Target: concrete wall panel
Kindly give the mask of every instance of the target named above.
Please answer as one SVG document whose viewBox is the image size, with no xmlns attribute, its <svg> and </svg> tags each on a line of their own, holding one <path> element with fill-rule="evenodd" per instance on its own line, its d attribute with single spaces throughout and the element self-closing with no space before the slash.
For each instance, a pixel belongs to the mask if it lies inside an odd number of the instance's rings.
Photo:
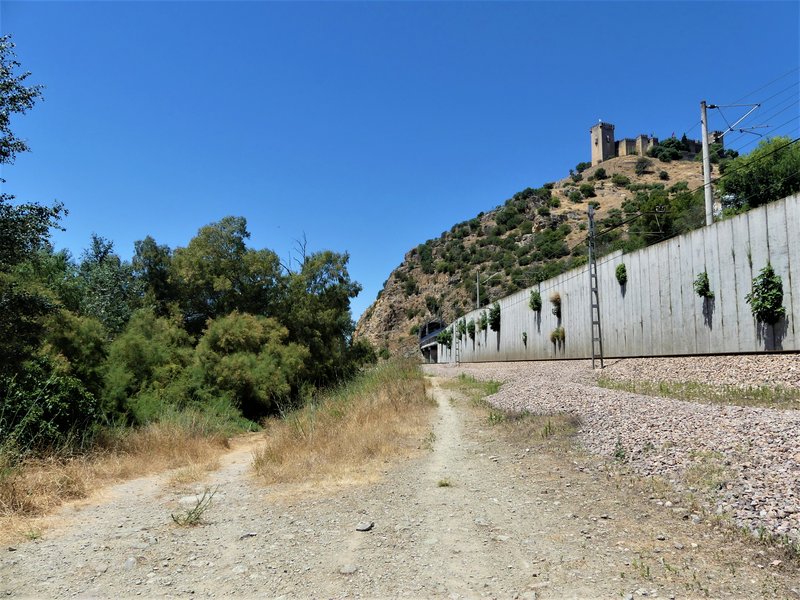
<svg viewBox="0 0 800 600">
<path fill-rule="evenodd" d="M 598 260 L 599 301 L 604 351 L 607 357 L 786 350 L 800 351 L 800 194 L 630 254 L 615 253 Z M 501 324 L 500 333 L 477 330 L 481 313 L 490 311 L 488 307 L 468 312 L 463 318 L 476 322 L 476 338 L 459 340 L 455 332 L 452 350 L 439 346 L 439 362 L 454 362 L 457 354 L 464 362 L 591 357 L 591 317 L 588 268 L 584 266 L 539 284 L 543 305 L 540 314 L 529 309 L 530 288 L 500 299 Z M 782 276 L 787 317 L 776 335 L 773 329 L 757 326 L 744 296 L 751 291 L 753 277 L 770 261 L 777 274 Z M 694 291 L 694 279 L 704 271 L 708 273 L 711 288 L 715 296 L 713 302 L 704 302 Z M 549 334 L 559 326 L 564 327 L 566 340 L 562 346 L 551 343 Z M 626 264 L 628 283 L 623 291 L 615 277 L 616 266 Z M 553 314 L 550 297 L 554 291 L 562 298 L 560 319 Z M 527 345 L 521 340 L 524 331 L 527 335 Z"/>
</svg>

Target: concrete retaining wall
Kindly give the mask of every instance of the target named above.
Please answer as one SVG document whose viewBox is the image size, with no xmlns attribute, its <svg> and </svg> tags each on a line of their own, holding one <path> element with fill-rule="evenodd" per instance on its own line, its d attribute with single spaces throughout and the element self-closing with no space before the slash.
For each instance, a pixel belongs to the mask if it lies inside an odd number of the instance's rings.
<svg viewBox="0 0 800 600">
<path fill-rule="evenodd" d="M 800 350 L 800 194 L 629 254 L 613 253 L 598 260 L 598 279 L 604 355 L 608 357 L 762 352 Z M 499 361 L 564 358 L 587 358 L 591 356 L 591 329 L 588 267 L 581 267 L 500 300 L 501 320 L 500 332 L 478 330 L 479 314 L 488 308 L 472 311 L 463 317 L 476 322 L 476 339 L 458 336 L 455 322 L 451 324 L 454 332 L 452 349 L 439 346 L 439 362 L 455 362 L 457 352 L 462 362 Z M 752 280 L 769 262 L 782 280 L 786 317 L 774 326 L 757 325 L 744 296 L 752 289 Z M 694 281 L 705 269 L 715 298 L 705 301 L 694 292 Z M 543 309 L 537 313 L 528 308 L 531 289 L 540 290 Z M 616 280 L 615 271 L 618 264 L 625 263 L 629 280 L 623 289 Z M 560 320 L 553 313 L 550 295 L 558 291 L 562 300 Z M 550 342 L 550 334 L 559 325 L 565 329 L 564 344 Z"/>
</svg>

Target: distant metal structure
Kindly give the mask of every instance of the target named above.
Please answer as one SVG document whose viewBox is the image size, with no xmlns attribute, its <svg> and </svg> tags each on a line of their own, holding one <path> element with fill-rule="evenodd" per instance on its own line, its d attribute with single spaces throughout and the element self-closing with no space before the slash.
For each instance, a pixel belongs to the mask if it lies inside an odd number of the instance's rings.
<svg viewBox="0 0 800 600">
<path fill-rule="evenodd" d="M 453 331 L 453 335 L 455 347 L 455 363 L 456 365 L 460 364 L 461 360 L 461 335 L 457 333 L 456 321 L 452 324 Z"/>
<path fill-rule="evenodd" d="M 419 344 L 420 350 L 426 363 L 434 363 L 438 362 L 438 344 L 437 339 L 438 335 L 446 326 L 439 320 L 433 320 L 421 325 L 419 332 Z"/>
<path fill-rule="evenodd" d="M 590 205 L 588 209 L 589 230 L 588 243 L 589 253 L 588 268 L 589 272 L 590 294 L 591 333 L 592 347 L 592 369 L 599 358 L 600 368 L 604 368 L 602 338 L 600 318 L 599 298 L 595 243 L 595 234 L 594 207 Z"/>
<path fill-rule="evenodd" d="M 721 105 L 708 104 L 703 99 L 700 104 L 701 114 L 702 156 L 704 184 L 704 194 L 706 221 L 706 226 L 712 225 L 714 221 L 713 212 L 713 197 L 710 162 L 710 144 L 709 139 L 707 109 L 716 109 L 720 111 L 724 108 L 748 107 L 751 109 L 732 125 L 728 124 L 728 128 L 722 132 L 715 132 L 714 137 L 717 142 L 721 143 L 725 134 L 736 130 L 736 126 L 762 105 L 758 104 L 743 104 Z M 761 137 L 760 134 L 754 133 L 752 129 L 767 127 L 765 124 L 737 130 L 741 133 L 752 133 Z"/>
</svg>

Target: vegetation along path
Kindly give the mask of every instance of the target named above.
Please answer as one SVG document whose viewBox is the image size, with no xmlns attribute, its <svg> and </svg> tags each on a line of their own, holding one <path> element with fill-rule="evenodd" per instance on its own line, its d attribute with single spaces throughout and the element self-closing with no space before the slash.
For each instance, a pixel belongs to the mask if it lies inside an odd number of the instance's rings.
<svg viewBox="0 0 800 600">
<path fill-rule="evenodd" d="M 610 474 L 607 461 L 576 450 L 568 438 L 577 425 L 573 417 L 561 415 L 510 417 L 487 407 L 480 398 L 487 386 L 465 378 L 453 378 L 454 369 L 428 381 L 436 403 L 431 431 L 413 458 L 386 464 L 378 481 L 332 485 L 316 489 L 304 484 L 261 485 L 252 473 L 253 444 L 235 447 L 201 486 L 189 489 L 171 486 L 168 474 L 131 481 L 110 489 L 102 499 L 77 509 L 64 509 L 43 538 L 4 548 L 0 560 L 0 594 L 18 597 L 238 596 L 243 597 L 496 597 L 500 598 L 625 597 L 797 597 L 797 572 L 790 559 L 776 560 L 773 548 L 764 549 L 715 528 L 693 524 Z M 185 517 L 203 489 L 216 490 L 211 504 L 196 527 L 180 527 L 169 515 Z"/>
</svg>

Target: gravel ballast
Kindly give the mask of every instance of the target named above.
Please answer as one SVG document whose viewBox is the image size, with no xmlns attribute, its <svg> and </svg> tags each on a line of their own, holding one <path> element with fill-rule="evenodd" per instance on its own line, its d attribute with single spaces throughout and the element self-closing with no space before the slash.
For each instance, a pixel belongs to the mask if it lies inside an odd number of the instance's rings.
<svg viewBox="0 0 800 600">
<path fill-rule="evenodd" d="M 582 424 L 578 440 L 589 451 L 622 461 L 639 475 L 665 477 L 680 492 L 691 492 L 703 498 L 712 512 L 730 517 L 736 524 L 758 534 L 766 532 L 800 544 L 800 411 L 707 404 L 641 395 L 598 387 L 589 361 L 547 361 L 541 362 L 493 363 L 427 366 L 429 370 L 445 377 L 464 372 L 477 378 L 504 381 L 500 391 L 487 400 L 503 410 L 541 414 L 564 412 L 578 416 Z M 783 355 L 629 359 L 613 362 L 602 375 L 621 380 L 686 382 L 694 381 L 709 385 L 800 387 L 800 356 L 793 354 Z"/>
</svg>

